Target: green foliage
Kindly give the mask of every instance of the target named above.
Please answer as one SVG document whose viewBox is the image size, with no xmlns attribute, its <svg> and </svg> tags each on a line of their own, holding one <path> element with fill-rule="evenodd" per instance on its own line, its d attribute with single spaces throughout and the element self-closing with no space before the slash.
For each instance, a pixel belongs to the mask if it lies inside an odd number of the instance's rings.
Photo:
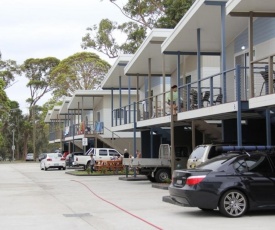
<svg viewBox="0 0 275 230">
<path fill-rule="evenodd" d="M 15 77 L 21 75 L 21 70 L 20 66 L 17 65 L 16 61 L 11 60 L 7 60 L 5 61 L 0 58 L 0 79 L 4 81 L 5 83 L 4 87 L 5 89 L 9 87 L 14 83 L 15 79 Z"/>
<path fill-rule="evenodd" d="M 9 110 L 10 106 L 10 101 L 5 91 L 5 85 L 6 85 L 4 81 L 5 80 L 0 79 L 0 112 L 1 110 L 0 114 L 4 114 L 2 113 L 5 112 Z"/>
<path fill-rule="evenodd" d="M 110 0 L 110 2 L 116 6 L 130 21 L 120 25 L 107 19 L 103 19 L 98 26 L 96 25 L 87 29 L 88 33 L 82 38 L 82 48 L 86 49 L 91 48 L 105 54 L 110 58 L 116 58 L 119 53 L 135 53 L 138 48 L 144 40 L 146 36 L 146 32 L 154 28 L 174 28 L 194 2 L 194 0 L 128 0 L 127 4 L 123 6 L 119 5 L 117 0 Z M 121 35 L 117 36 L 118 32 Z"/>
<path fill-rule="evenodd" d="M 121 52 L 130 54 L 135 53 L 135 52 L 141 44 L 146 37 L 146 30 L 144 27 L 140 26 L 135 23 L 131 22 L 127 22 L 129 23 L 124 23 L 117 28 L 119 29 L 127 35 L 127 41 L 122 44 L 119 48 L 119 49 Z"/>
<path fill-rule="evenodd" d="M 27 87 L 30 89 L 31 97 L 26 101 L 30 103 L 30 107 L 31 107 L 37 103 L 40 99 L 44 95 L 52 90 L 50 87 L 51 83 L 50 72 L 51 74 L 52 69 L 58 65 L 60 61 L 58 59 L 51 57 L 46 57 L 48 58 L 41 59 L 37 59 L 31 58 L 26 60 L 22 66 L 22 69 L 25 74 L 25 75 L 29 80 Z"/>
<path fill-rule="evenodd" d="M 174 28 L 182 18 L 191 6 L 193 2 L 193 0 L 167 0 L 165 1 L 164 2 L 165 14 L 160 18 L 159 18 L 155 24 L 155 27 L 162 28 Z"/>
<path fill-rule="evenodd" d="M 110 66 L 107 62 L 103 60 L 97 55 L 93 53 L 87 52 L 80 52 L 82 53 L 77 53 L 61 61 L 59 65 L 52 71 L 51 76 L 51 86 L 54 90 L 53 93 L 56 98 L 59 98 L 63 96 L 72 96 L 76 90 L 89 90 L 97 88 L 101 82 L 104 78 Z"/>
<path fill-rule="evenodd" d="M 117 57 L 119 50 L 119 46 L 116 41 L 114 37 L 115 37 L 114 34 L 117 29 L 117 23 L 111 21 L 107 19 L 102 19 L 98 27 L 95 25 L 92 27 L 86 29 L 91 33 L 87 33 L 85 37 L 82 38 L 82 48 L 86 49 L 88 48 L 92 48 L 102 53 L 105 53 L 109 58 Z M 93 34 L 94 32 L 94 38 L 92 38 L 91 34 Z"/>
</svg>

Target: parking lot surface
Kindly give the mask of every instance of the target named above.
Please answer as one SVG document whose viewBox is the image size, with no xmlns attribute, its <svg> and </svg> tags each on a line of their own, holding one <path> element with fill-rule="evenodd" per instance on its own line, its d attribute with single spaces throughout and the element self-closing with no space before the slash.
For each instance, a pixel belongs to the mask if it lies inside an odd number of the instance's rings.
<svg viewBox="0 0 275 230">
<path fill-rule="evenodd" d="M 119 176 L 114 175 L 108 176 L 75 176 L 67 174 L 62 170 L 55 170 L 41 171 L 38 163 L 0 163 L 0 229 L 11 230 L 42 230 L 46 229 L 67 230 L 81 230 L 96 229 L 100 230 L 135 229 L 147 230 L 154 229 L 165 229 L 169 230 L 184 229 L 224 230 L 229 229 L 255 230 L 262 229 L 266 230 L 275 228 L 275 211 L 263 212 L 252 212 L 240 218 L 228 218 L 224 217 L 217 211 L 205 212 L 195 208 L 182 207 L 161 201 L 163 197 L 169 195 L 167 190 L 153 188 L 151 182 L 147 181 L 131 181 L 119 180 Z"/>
</svg>

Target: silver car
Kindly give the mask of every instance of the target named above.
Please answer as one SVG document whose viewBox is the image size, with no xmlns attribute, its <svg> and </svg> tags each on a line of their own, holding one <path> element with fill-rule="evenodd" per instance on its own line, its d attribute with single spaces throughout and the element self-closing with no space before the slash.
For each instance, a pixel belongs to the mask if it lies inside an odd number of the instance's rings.
<svg viewBox="0 0 275 230">
<path fill-rule="evenodd" d="M 28 161 L 34 161 L 34 154 L 32 153 L 27 153 L 26 158 L 25 160 Z"/>
</svg>

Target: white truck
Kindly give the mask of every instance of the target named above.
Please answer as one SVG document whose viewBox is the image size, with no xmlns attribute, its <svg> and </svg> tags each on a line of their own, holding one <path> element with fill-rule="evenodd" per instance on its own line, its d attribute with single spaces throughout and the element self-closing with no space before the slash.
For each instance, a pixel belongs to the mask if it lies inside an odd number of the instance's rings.
<svg viewBox="0 0 275 230">
<path fill-rule="evenodd" d="M 171 150 L 170 145 L 166 144 L 161 144 L 159 150 L 159 158 L 123 158 L 123 165 L 135 168 L 137 169 L 140 175 L 146 175 L 148 179 L 152 182 L 156 182 L 161 183 L 166 182 L 171 179 Z M 190 152 L 187 146 L 181 147 L 175 147 L 175 167 L 182 167 L 186 168 L 187 160 Z"/>
<path fill-rule="evenodd" d="M 115 157 L 118 158 L 118 157 L 122 157 L 122 153 L 121 155 L 116 149 L 106 148 L 90 148 L 84 155 L 74 156 L 74 165 L 77 166 L 83 166 L 84 170 L 90 165 L 90 161 L 91 159 L 90 155 L 93 154 L 95 161 L 100 160 L 110 160 Z"/>
</svg>

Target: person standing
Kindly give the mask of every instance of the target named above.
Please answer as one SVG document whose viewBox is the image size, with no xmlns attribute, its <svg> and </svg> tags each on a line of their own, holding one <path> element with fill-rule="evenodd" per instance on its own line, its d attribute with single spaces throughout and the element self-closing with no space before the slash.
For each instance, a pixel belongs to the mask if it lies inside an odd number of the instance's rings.
<svg viewBox="0 0 275 230">
<path fill-rule="evenodd" d="M 90 162 L 90 170 L 92 174 L 94 170 L 95 160 L 93 156 L 93 154 L 91 154 L 90 157 L 91 157 Z"/>
<path fill-rule="evenodd" d="M 141 152 L 138 150 L 136 150 L 136 158 L 141 158 L 142 156 Z"/>
<path fill-rule="evenodd" d="M 129 158 L 130 155 L 127 149 L 124 149 L 124 158 Z"/>
<path fill-rule="evenodd" d="M 130 155 L 127 149 L 124 149 L 124 158 L 129 158 L 130 156 Z M 128 164 L 124 167 L 126 167 L 126 177 L 128 177 L 129 165 Z"/>
<path fill-rule="evenodd" d="M 171 92 L 167 93 L 166 98 L 166 102 L 170 107 L 171 108 L 172 106 L 172 110 L 174 115 L 177 114 L 178 106 L 178 89 L 177 85 L 173 85 L 171 88 L 172 92 L 172 100 L 171 97 Z M 184 99 L 180 98 L 180 105 L 179 105 L 181 109 L 183 106 L 183 100 Z"/>
</svg>

